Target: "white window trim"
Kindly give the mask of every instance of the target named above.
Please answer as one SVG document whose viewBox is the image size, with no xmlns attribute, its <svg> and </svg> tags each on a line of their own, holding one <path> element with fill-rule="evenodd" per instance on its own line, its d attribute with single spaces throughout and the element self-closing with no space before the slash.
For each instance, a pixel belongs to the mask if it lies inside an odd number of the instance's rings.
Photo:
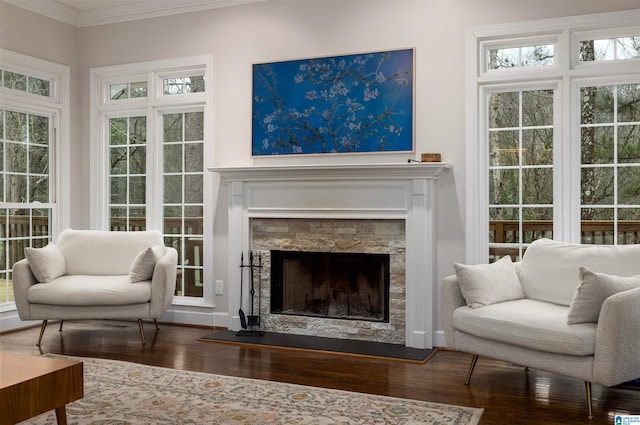
<svg viewBox="0 0 640 425">
<path fill-rule="evenodd" d="M 590 77 L 592 81 L 608 71 L 614 71 L 619 76 L 626 73 L 638 75 L 640 59 L 591 63 L 578 63 L 576 41 L 606 29 L 613 32 L 622 27 L 626 33 L 629 28 L 637 28 L 640 20 L 640 9 L 629 11 L 570 17 L 469 28 L 466 34 L 466 50 L 468 61 L 466 67 L 466 91 L 467 95 L 466 114 L 466 245 L 466 262 L 471 264 L 488 262 L 488 154 L 485 143 L 480 139 L 483 129 L 481 102 L 484 98 L 483 87 L 493 84 L 506 84 L 510 82 L 556 80 L 560 91 L 560 99 L 554 105 L 559 111 L 554 110 L 554 114 L 560 114 L 561 120 L 554 128 L 554 162 L 557 157 L 564 163 L 571 158 L 579 158 L 579 135 L 576 130 L 579 113 L 579 98 L 573 94 L 576 81 Z M 517 39 L 544 40 L 549 34 L 557 34 L 558 41 L 554 48 L 554 66 L 500 70 L 485 71 L 484 47 L 501 45 L 500 37 L 507 41 Z M 579 241 L 580 229 L 580 199 L 579 161 L 571 161 L 571 167 L 554 167 L 554 239 L 572 242 Z M 569 143 L 555 143 L 559 140 L 569 140 Z M 556 229 L 556 220 L 563 225 Z M 564 190 L 571 190 L 562 196 Z"/>
<path fill-rule="evenodd" d="M 106 165 L 103 160 L 108 150 L 108 131 L 102 117 L 125 115 L 131 113 L 147 116 L 147 137 L 158 139 L 162 133 L 161 115 L 163 111 L 197 106 L 203 110 L 205 118 L 204 127 L 204 203 L 212 212 L 215 208 L 213 195 L 214 181 L 213 173 L 208 173 L 206 161 L 213 157 L 213 64 L 213 57 L 209 55 L 197 56 L 95 68 L 90 69 L 90 130 L 91 140 L 97 141 L 90 146 L 90 229 L 103 230 L 108 224 L 107 212 L 104 207 L 107 203 L 108 183 Z M 213 257 L 214 244 L 211 237 L 204 237 L 204 251 L 210 253 L 205 260 L 203 298 L 174 296 L 173 305 L 200 307 L 214 307 L 214 282 Z M 182 74 L 192 72 L 196 75 L 204 75 L 207 87 L 205 92 L 170 96 L 162 94 L 162 77 L 176 75 L 176 69 Z M 110 101 L 109 84 L 136 81 L 141 79 L 148 81 L 147 98 L 139 98 Z M 150 217 L 160 217 L 157 208 L 161 208 L 161 189 L 157 185 L 156 190 L 147 192 L 147 199 L 152 210 Z M 148 145 L 147 160 L 156 165 L 162 162 L 156 146 Z M 213 235 L 213 217 L 211 213 L 204 221 L 203 235 Z M 162 231 L 162 224 L 151 218 L 147 226 Z"/>
<path fill-rule="evenodd" d="M 51 148 L 54 159 L 51 172 L 54 198 L 49 201 L 57 205 L 53 211 L 51 235 L 54 240 L 63 229 L 70 227 L 70 68 L 64 65 L 43 60 L 0 48 L 0 62 L 3 69 L 43 79 L 50 81 L 50 97 L 45 97 L 0 87 L 0 108 L 18 110 L 30 113 L 39 113 L 50 117 L 54 132 L 52 139 L 54 144 Z M 24 325 L 15 314 L 15 303 L 10 303 L 0 307 L 0 330 L 14 329 Z"/>
</svg>

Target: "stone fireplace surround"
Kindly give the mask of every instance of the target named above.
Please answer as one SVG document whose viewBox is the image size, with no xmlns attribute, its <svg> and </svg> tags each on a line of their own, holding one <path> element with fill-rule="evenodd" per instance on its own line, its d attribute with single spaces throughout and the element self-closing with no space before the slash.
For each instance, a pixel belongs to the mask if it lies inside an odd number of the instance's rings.
<svg viewBox="0 0 640 425">
<path fill-rule="evenodd" d="M 260 253 L 262 260 L 261 316 L 264 331 L 347 339 L 353 339 L 400 344 L 405 344 L 405 293 L 405 220 L 339 219 L 279 218 L 253 218 L 250 225 L 251 231 L 251 243 L 254 253 Z M 271 258 L 270 251 L 275 249 L 290 251 L 345 252 L 378 254 L 382 253 L 390 255 L 390 279 L 389 322 L 319 317 L 311 317 L 302 315 L 270 314 L 270 276 Z"/>
<path fill-rule="evenodd" d="M 241 253 L 253 249 L 251 222 L 255 219 L 371 220 L 403 220 L 406 239 L 404 334 L 398 329 L 398 342 L 413 348 L 429 348 L 433 346 L 434 261 L 435 257 L 434 236 L 434 203 L 435 182 L 439 174 L 451 165 L 444 163 L 385 163 L 381 164 L 355 164 L 233 167 L 215 167 L 208 170 L 220 174 L 229 184 L 228 238 L 229 329 L 239 330 L 240 278 L 239 258 Z M 249 305 L 245 286 L 245 306 Z"/>
</svg>

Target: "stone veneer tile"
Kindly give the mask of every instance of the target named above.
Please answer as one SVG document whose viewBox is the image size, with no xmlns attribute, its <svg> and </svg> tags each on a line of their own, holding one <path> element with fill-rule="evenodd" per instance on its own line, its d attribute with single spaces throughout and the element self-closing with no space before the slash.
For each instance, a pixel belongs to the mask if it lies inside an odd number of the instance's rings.
<svg viewBox="0 0 640 425">
<path fill-rule="evenodd" d="M 390 220 L 338 219 L 334 220 L 300 219 L 252 219 L 251 224 L 252 234 L 251 249 L 260 251 L 263 259 L 262 322 L 267 331 L 384 342 L 401 344 L 405 344 L 405 323 L 406 319 L 405 304 L 406 285 L 405 280 L 406 248 L 404 220 Z M 342 252 L 390 253 L 390 321 L 386 323 L 347 319 L 338 319 L 270 314 L 270 291 L 269 287 L 270 263 L 270 253 L 272 249 L 285 250 Z"/>
</svg>

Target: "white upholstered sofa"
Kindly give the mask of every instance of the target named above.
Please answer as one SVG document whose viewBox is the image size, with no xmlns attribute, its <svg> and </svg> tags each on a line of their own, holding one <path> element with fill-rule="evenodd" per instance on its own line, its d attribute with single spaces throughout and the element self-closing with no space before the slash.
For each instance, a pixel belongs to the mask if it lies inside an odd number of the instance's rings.
<svg viewBox="0 0 640 425">
<path fill-rule="evenodd" d="M 587 394 L 588 417 L 592 419 L 591 382 L 610 387 L 640 377 L 640 245 L 603 246 L 570 244 L 541 239 L 533 242 L 526 251 L 521 262 L 512 263 L 508 256 L 494 263 L 478 265 L 455 264 L 456 274 L 444 279 L 441 292 L 442 315 L 447 346 L 452 349 L 473 354 L 465 383 L 468 385 L 479 355 L 584 380 Z"/>
<path fill-rule="evenodd" d="M 13 267 L 13 281 L 16 306 L 21 320 L 43 320 L 37 345 L 39 346 L 48 320 L 61 320 L 60 329 L 63 320 L 86 319 L 137 319 L 143 345 L 145 342 L 142 319 L 153 319 L 155 324 L 171 304 L 176 286 L 177 252 L 174 248 L 165 247 L 162 234 L 156 231 L 117 232 L 67 229 L 60 233 L 55 244 L 51 243 L 43 248 L 25 248 L 25 259 L 16 262 Z"/>
</svg>

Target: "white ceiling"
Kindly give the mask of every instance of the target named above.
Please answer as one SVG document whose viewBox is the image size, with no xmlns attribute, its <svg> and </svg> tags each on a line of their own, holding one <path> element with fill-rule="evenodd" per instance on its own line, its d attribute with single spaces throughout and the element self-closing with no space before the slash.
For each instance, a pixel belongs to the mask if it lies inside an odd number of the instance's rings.
<svg viewBox="0 0 640 425">
<path fill-rule="evenodd" d="M 260 2 L 269 0 L 2 0 L 8 3 L 21 7 L 42 15 L 79 27 L 83 27 L 163 16 L 237 5 Z"/>
</svg>

